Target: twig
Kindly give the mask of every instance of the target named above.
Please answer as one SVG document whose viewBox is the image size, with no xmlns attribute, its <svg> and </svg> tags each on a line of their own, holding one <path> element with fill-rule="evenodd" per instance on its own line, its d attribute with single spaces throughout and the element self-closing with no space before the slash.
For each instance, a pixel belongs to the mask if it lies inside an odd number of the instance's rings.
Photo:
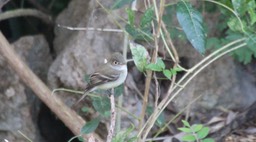
<svg viewBox="0 0 256 142">
<path fill-rule="evenodd" d="M 111 109 L 111 120 L 108 134 L 107 138 L 107 142 L 111 142 L 114 134 L 114 130 L 116 121 L 116 117 L 115 104 L 114 92 L 114 88 L 112 88 L 110 97 Z"/>
<path fill-rule="evenodd" d="M 22 60 L 17 54 L 8 42 L 1 32 L 0 33 L 0 51 L 1 55 L 5 58 L 8 63 L 16 72 L 24 83 L 34 91 L 35 93 L 58 117 L 75 135 L 79 135 L 82 127 L 85 123 L 85 121 L 73 111 L 68 107 L 65 104 L 64 105 L 60 99 L 52 97 L 56 97 L 51 95 L 51 92 L 45 84 L 36 76 Z M 101 140 L 101 138 L 97 135 L 93 133 L 94 134 L 90 134 L 93 136 L 97 139 Z M 89 139 L 89 135 L 83 135 L 84 140 L 85 139 Z"/>
<path fill-rule="evenodd" d="M 157 108 L 159 97 L 159 83 L 156 76 L 156 73 L 153 74 L 153 75 L 156 87 L 154 88 L 156 88 L 155 91 L 156 92 L 155 97 L 155 108 Z"/>
<path fill-rule="evenodd" d="M 179 57 L 178 52 L 177 52 L 175 47 L 169 34 L 167 30 L 166 26 L 164 22 L 163 21 L 161 25 L 165 33 L 167 38 L 167 42 L 168 42 L 171 48 L 174 55 L 174 61 L 176 65 L 179 64 Z"/>
<path fill-rule="evenodd" d="M 127 58 L 128 42 L 128 34 L 124 32 L 124 36 L 123 49 L 123 54 L 125 61 Z M 121 109 L 118 109 L 117 111 L 117 115 L 116 120 L 117 118 L 116 123 L 116 131 L 120 131 L 121 127 Z M 120 95 L 118 98 L 118 106 L 122 107 L 123 101 L 123 95 Z"/>
<path fill-rule="evenodd" d="M 148 105 L 148 99 L 150 86 L 152 77 L 152 73 L 154 73 L 150 70 L 147 70 L 146 72 L 147 76 L 146 81 L 144 94 L 143 101 L 142 112 L 141 110 L 139 125 L 139 129 L 141 129 L 144 123 L 144 119 L 147 105 Z M 151 63 L 155 63 L 157 58 L 158 50 L 158 35 L 159 35 L 158 31 L 155 30 L 155 27 L 154 22 L 151 22 L 152 27 L 153 31 L 154 37 L 155 48 L 153 52 Z M 156 7 L 154 7 L 157 12 L 157 8 L 156 3 L 153 4 L 155 4 L 154 6 Z M 158 14 L 156 13 L 155 15 L 158 17 Z M 146 3 L 145 2 L 145 7 L 147 7 Z M 149 0 L 148 3 L 149 5 Z"/>
<path fill-rule="evenodd" d="M 19 130 L 18 129 L 18 133 L 20 133 L 27 141 L 32 142 L 33 142 L 29 137 L 24 134 Z"/>
<path fill-rule="evenodd" d="M 14 9 L 16 10 L 11 10 L 0 14 L 0 21 L 12 18 L 26 16 L 31 16 L 41 19 L 43 21 L 48 24 L 54 24 L 53 20 L 52 20 L 51 16 L 47 15 L 48 14 L 43 13 L 40 11 L 33 9 Z"/>
<path fill-rule="evenodd" d="M 102 29 L 104 28 L 99 28 L 85 27 L 74 27 L 66 26 L 58 24 L 57 26 L 63 28 L 70 30 L 76 30 L 83 31 L 81 30 L 89 31 L 93 31 L 108 32 L 119 32 L 123 33 L 123 30 L 117 29 L 104 29 L 106 28 Z"/>
<path fill-rule="evenodd" d="M 182 109 L 173 117 L 166 123 L 164 124 L 166 125 L 162 126 L 154 136 L 153 138 L 155 138 L 167 128 L 174 120 L 178 118 L 178 116 L 180 116 L 187 108 L 188 110 L 188 106 L 192 105 L 194 103 L 199 100 L 200 97 L 201 99 L 202 95 L 203 94 L 200 95 L 191 101 L 190 101 L 186 107 Z"/>
<path fill-rule="evenodd" d="M 2 8 L 2 7 L 10 1 L 8 0 L 1 0 L 0 3 L 0 13 Z"/>
</svg>

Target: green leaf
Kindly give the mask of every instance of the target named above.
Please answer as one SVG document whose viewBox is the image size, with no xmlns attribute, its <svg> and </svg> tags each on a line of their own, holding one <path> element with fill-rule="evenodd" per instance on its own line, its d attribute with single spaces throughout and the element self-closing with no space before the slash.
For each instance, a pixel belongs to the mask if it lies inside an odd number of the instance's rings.
<svg viewBox="0 0 256 142">
<path fill-rule="evenodd" d="M 156 64 L 162 68 L 163 69 L 165 69 L 165 65 L 162 59 L 161 58 L 157 58 L 157 60 Z"/>
<path fill-rule="evenodd" d="M 205 52 L 205 43 L 206 35 L 203 25 L 202 17 L 200 13 L 194 9 L 192 7 L 190 3 L 184 1 L 180 1 L 177 5 L 177 18 L 188 39 L 193 46 L 199 53 L 204 54 Z"/>
<path fill-rule="evenodd" d="M 183 120 L 182 119 L 182 124 L 183 122 L 184 126 L 189 127 L 191 127 L 189 123 L 187 121 Z"/>
<path fill-rule="evenodd" d="M 148 69 L 154 71 L 159 71 L 157 72 L 162 71 L 165 69 L 165 65 L 162 59 L 161 58 L 157 58 L 157 62 L 155 64 L 153 63 L 148 64 L 146 67 L 146 69 Z"/>
<path fill-rule="evenodd" d="M 199 132 L 198 130 L 197 135 L 198 139 L 202 139 L 206 137 L 209 133 L 209 127 L 203 127 Z"/>
<path fill-rule="evenodd" d="M 86 107 L 83 107 L 81 108 L 82 112 L 86 113 L 89 112 L 90 108 Z"/>
<path fill-rule="evenodd" d="M 149 55 L 146 49 L 146 48 L 141 45 L 136 43 L 130 42 L 130 48 L 132 53 L 132 57 L 136 66 L 137 67 L 139 71 L 143 72 L 145 69 L 146 64 L 147 66 Z"/>
<path fill-rule="evenodd" d="M 214 49 L 222 46 L 219 45 L 221 45 L 220 43 L 220 39 L 216 38 L 209 38 L 207 39 L 206 48 L 209 49 Z"/>
<path fill-rule="evenodd" d="M 241 48 L 234 51 L 234 56 L 238 61 L 243 63 L 246 64 L 250 62 L 252 58 L 253 54 L 254 53 L 247 48 Z"/>
<path fill-rule="evenodd" d="M 247 9 L 246 5 L 246 1 L 244 0 L 232 0 L 232 4 L 235 11 L 240 17 L 244 15 Z"/>
<path fill-rule="evenodd" d="M 170 70 L 172 75 L 176 75 L 178 71 L 179 72 L 184 70 L 180 69 L 182 68 L 176 67 Z"/>
<path fill-rule="evenodd" d="M 136 28 L 135 29 L 134 25 L 126 24 L 125 26 L 125 30 L 130 34 L 128 35 L 132 36 L 135 40 L 140 34 Z"/>
<path fill-rule="evenodd" d="M 84 140 L 82 136 L 79 136 L 78 139 L 80 142 L 84 142 Z"/>
<path fill-rule="evenodd" d="M 130 25 L 134 25 L 135 15 L 134 11 L 129 8 L 127 10 L 126 8 L 126 12 L 128 15 L 128 22 Z"/>
<path fill-rule="evenodd" d="M 194 124 L 193 126 L 192 124 L 191 130 L 192 128 L 193 132 L 197 132 L 200 131 L 203 127 L 203 125 L 201 124 Z"/>
<path fill-rule="evenodd" d="M 231 17 L 233 18 L 229 18 L 228 23 L 227 23 L 229 27 L 232 31 L 239 32 L 243 32 L 242 28 L 246 26 L 245 20 L 244 22 L 242 19 L 242 24 L 245 26 L 241 27 L 240 23 L 236 17 Z"/>
<path fill-rule="evenodd" d="M 182 69 L 178 67 L 175 67 L 171 70 L 175 70 L 173 71 L 177 72 L 184 71 Z"/>
<path fill-rule="evenodd" d="M 81 130 L 81 134 L 88 134 L 94 131 L 98 126 L 99 125 L 100 119 L 99 117 L 96 118 L 88 122 L 83 126 Z"/>
<path fill-rule="evenodd" d="M 132 126 L 125 130 L 124 130 L 117 132 L 117 133 L 113 139 L 112 142 L 126 142 L 130 141 L 131 142 L 135 142 L 136 138 L 137 137 L 134 137 L 130 138 L 129 136 L 134 129 L 135 128 L 133 124 Z"/>
<path fill-rule="evenodd" d="M 192 133 L 193 132 L 190 128 L 182 127 L 177 129 L 179 130 L 186 133 Z"/>
<path fill-rule="evenodd" d="M 111 9 L 117 9 L 123 7 L 125 5 L 129 4 L 135 0 L 116 0 Z"/>
<path fill-rule="evenodd" d="M 172 75 L 172 72 L 169 70 L 165 69 L 163 72 L 164 75 L 169 79 L 171 79 Z"/>
<path fill-rule="evenodd" d="M 202 142 L 215 142 L 215 140 L 211 138 L 205 138 L 207 139 L 203 139 Z"/>
<path fill-rule="evenodd" d="M 165 124 L 165 120 L 163 112 L 161 112 L 161 113 L 157 119 L 156 122 L 157 126 L 161 127 L 162 126 Z M 147 114 L 150 114 L 150 116 L 153 112 L 153 107 L 152 106 L 148 106 L 146 110 Z"/>
<path fill-rule="evenodd" d="M 253 53 L 253 54 L 256 59 L 256 46 L 255 48 L 256 42 L 256 35 L 250 35 L 250 39 L 249 37 L 246 42 L 249 50 Z"/>
<path fill-rule="evenodd" d="M 249 1 L 247 5 L 249 6 L 247 6 L 248 8 L 248 12 L 251 20 L 250 23 L 252 26 L 256 21 L 256 15 L 255 11 L 256 7 L 256 2 L 254 0 L 250 0 L 252 1 Z"/>
<path fill-rule="evenodd" d="M 110 114 L 110 101 L 108 97 L 106 96 L 102 97 L 92 97 L 92 104 L 95 110 L 104 116 L 109 116 Z"/>
<path fill-rule="evenodd" d="M 153 20 L 154 16 L 154 11 L 153 7 L 151 7 L 147 9 L 146 10 L 144 14 L 141 19 L 140 26 L 142 28 L 148 27 L 151 26 L 151 21 Z"/>
<path fill-rule="evenodd" d="M 124 87 L 123 83 L 122 85 L 120 85 L 114 89 L 114 96 L 117 97 L 122 95 L 123 93 Z"/>
<path fill-rule="evenodd" d="M 84 81 L 85 79 L 86 83 L 89 83 L 90 81 L 90 74 L 89 76 L 88 74 L 84 76 Z"/>
<path fill-rule="evenodd" d="M 184 141 L 195 141 L 196 140 L 195 136 L 194 136 L 191 134 L 187 135 L 186 135 L 181 138 L 183 142 Z"/>
<path fill-rule="evenodd" d="M 154 71 L 158 71 L 159 72 L 163 70 L 158 64 L 151 63 L 147 65 L 146 68 L 146 69 Z"/>
</svg>

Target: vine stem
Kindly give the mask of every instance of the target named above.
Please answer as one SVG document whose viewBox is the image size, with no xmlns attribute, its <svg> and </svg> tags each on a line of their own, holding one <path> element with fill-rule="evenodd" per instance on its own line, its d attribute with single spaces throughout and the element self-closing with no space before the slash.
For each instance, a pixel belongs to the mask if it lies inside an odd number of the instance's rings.
<svg viewBox="0 0 256 142">
<path fill-rule="evenodd" d="M 0 14 L 0 21 L 16 17 L 20 17 L 29 16 L 35 17 L 40 19 L 46 23 L 49 24 L 54 24 L 54 20 L 53 22 L 52 17 L 40 11 L 33 9 L 16 9 L 14 10 L 8 11 Z"/>
</svg>

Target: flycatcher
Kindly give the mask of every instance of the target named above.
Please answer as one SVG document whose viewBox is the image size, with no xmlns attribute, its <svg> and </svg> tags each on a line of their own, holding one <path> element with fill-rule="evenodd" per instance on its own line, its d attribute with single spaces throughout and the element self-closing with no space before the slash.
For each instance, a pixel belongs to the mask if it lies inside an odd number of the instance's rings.
<svg viewBox="0 0 256 142">
<path fill-rule="evenodd" d="M 90 75 L 90 80 L 85 89 L 84 94 L 77 102 L 76 104 L 77 104 L 86 97 L 87 93 L 91 92 L 97 89 L 107 90 L 113 88 L 114 88 L 122 84 L 125 80 L 127 76 L 127 65 L 126 61 L 122 55 L 121 53 L 115 52 L 108 60 L 107 58 L 107 63 L 104 64 L 97 69 L 96 70 L 93 74 Z"/>
</svg>

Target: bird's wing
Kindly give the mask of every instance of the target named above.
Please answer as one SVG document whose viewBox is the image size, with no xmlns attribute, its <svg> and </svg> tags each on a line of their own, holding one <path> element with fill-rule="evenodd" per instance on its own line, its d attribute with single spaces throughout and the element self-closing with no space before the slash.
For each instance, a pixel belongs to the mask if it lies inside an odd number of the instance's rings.
<svg viewBox="0 0 256 142">
<path fill-rule="evenodd" d="M 95 86 L 97 86 L 105 83 L 114 81 L 118 79 L 120 74 L 120 73 L 116 74 L 112 74 L 111 75 L 109 74 L 108 74 L 104 73 L 106 74 L 98 73 L 97 72 L 93 74 L 90 76 L 90 85 Z"/>
</svg>

